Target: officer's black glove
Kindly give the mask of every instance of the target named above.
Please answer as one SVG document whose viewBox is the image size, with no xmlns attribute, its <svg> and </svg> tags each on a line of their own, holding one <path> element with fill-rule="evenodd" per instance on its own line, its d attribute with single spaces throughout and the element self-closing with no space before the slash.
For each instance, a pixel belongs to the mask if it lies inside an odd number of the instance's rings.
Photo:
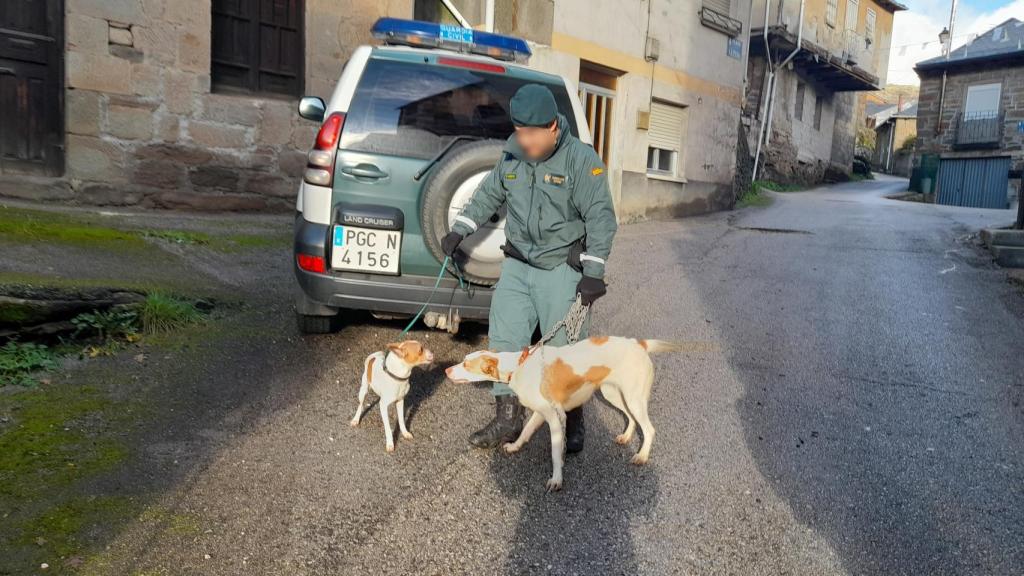
<svg viewBox="0 0 1024 576">
<path fill-rule="evenodd" d="M 446 236 L 442 238 L 441 243 L 442 250 L 444 254 L 452 258 L 465 236 L 455 231 L 451 231 Z"/>
<path fill-rule="evenodd" d="M 606 283 L 601 279 L 583 276 L 577 286 L 577 291 L 581 298 L 582 304 L 586 306 L 591 304 L 600 297 L 606 294 Z"/>
</svg>

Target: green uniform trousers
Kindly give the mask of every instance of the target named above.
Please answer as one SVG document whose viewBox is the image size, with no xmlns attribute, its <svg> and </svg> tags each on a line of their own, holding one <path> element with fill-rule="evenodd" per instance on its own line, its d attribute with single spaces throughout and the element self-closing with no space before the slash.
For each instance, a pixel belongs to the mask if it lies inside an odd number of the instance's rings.
<svg viewBox="0 0 1024 576">
<path fill-rule="evenodd" d="M 519 351 L 532 344 L 532 337 L 539 324 L 543 336 L 552 326 L 562 320 L 576 299 L 576 290 L 581 274 L 564 262 L 550 270 L 536 268 L 513 258 L 506 258 L 503 263 L 501 274 L 492 297 L 489 318 L 489 337 L 490 347 L 497 352 Z M 494 381 L 492 393 L 496 396 L 513 394 L 512 390 L 504 383 Z M 567 338 L 564 330 L 559 330 L 558 334 L 547 344 L 557 346 L 567 345 Z M 589 314 L 579 337 L 586 338 L 589 328 Z"/>
</svg>

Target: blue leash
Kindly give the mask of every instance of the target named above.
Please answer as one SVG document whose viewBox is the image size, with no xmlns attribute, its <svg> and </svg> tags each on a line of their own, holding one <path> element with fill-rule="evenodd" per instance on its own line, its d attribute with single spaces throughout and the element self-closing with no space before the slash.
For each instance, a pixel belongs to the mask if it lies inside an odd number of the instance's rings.
<svg viewBox="0 0 1024 576">
<path fill-rule="evenodd" d="M 446 256 L 442 264 L 433 288 L 428 296 L 427 300 L 416 314 L 402 331 L 399 336 L 400 338 L 406 335 L 421 316 L 431 302 L 447 269 L 447 266 L 450 261 L 450 257 Z M 456 263 L 452 262 L 455 267 L 457 272 L 456 276 L 459 283 L 459 288 L 465 289 L 463 276 Z"/>
</svg>

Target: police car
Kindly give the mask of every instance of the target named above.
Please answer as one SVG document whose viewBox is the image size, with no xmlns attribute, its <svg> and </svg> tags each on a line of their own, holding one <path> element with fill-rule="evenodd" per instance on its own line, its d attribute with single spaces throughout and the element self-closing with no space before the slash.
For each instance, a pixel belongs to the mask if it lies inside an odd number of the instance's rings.
<svg viewBox="0 0 1024 576">
<path fill-rule="evenodd" d="M 527 68 L 531 48 L 521 39 L 436 23 L 384 18 L 375 23 L 372 33 L 383 45 L 356 48 L 328 101 L 306 96 L 299 103 L 299 115 L 320 125 L 298 193 L 295 224 L 295 273 L 300 287 L 296 308 L 301 332 L 324 333 L 336 329 L 348 310 L 367 310 L 380 317 L 413 316 L 430 296 L 444 257 L 440 244 L 460 210 L 499 159 L 506 140 L 514 131 L 509 112 L 509 99 L 523 84 L 538 83 L 549 87 L 576 137 L 591 142 L 576 90 L 566 79 Z M 469 256 L 460 268 L 471 287 L 460 288 L 454 275 L 446 274 L 424 318 L 427 324 L 455 331 L 459 319 L 485 320 L 503 257 L 504 217 L 502 209 L 460 246 Z"/>
</svg>

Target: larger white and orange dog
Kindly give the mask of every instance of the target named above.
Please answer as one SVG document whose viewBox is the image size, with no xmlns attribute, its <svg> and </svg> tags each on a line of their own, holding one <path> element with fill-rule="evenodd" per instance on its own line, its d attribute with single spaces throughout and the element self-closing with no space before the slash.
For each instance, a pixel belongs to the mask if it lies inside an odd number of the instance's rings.
<svg viewBox="0 0 1024 576">
<path fill-rule="evenodd" d="M 446 371 L 448 378 L 457 383 L 494 380 L 508 383 L 522 405 L 533 411 L 517 441 L 503 445 L 506 452 L 513 453 L 521 449 L 545 421 L 551 430 L 552 477 L 547 481 L 547 488 L 553 491 L 562 488 L 563 475 L 565 412 L 581 406 L 599 389 L 606 400 L 625 414 L 627 421 L 626 429 L 614 439 L 620 444 L 630 443 L 638 423 L 643 436 L 641 448 L 631 460 L 636 465 L 645 464 L 649 459 L 655 434 L 655 430 L 648 416 L 648 404 L 654 377 L 654 368 L 649 354 L 681 350 L 680 345 L 671 342 L 615 337 L 592 337 L 572 345 L 559 347 L 543 346 L 531 351 L 499 353 L 488 351 L 470 353 L 462 363 L 449 367 Z"/>
</svg>

